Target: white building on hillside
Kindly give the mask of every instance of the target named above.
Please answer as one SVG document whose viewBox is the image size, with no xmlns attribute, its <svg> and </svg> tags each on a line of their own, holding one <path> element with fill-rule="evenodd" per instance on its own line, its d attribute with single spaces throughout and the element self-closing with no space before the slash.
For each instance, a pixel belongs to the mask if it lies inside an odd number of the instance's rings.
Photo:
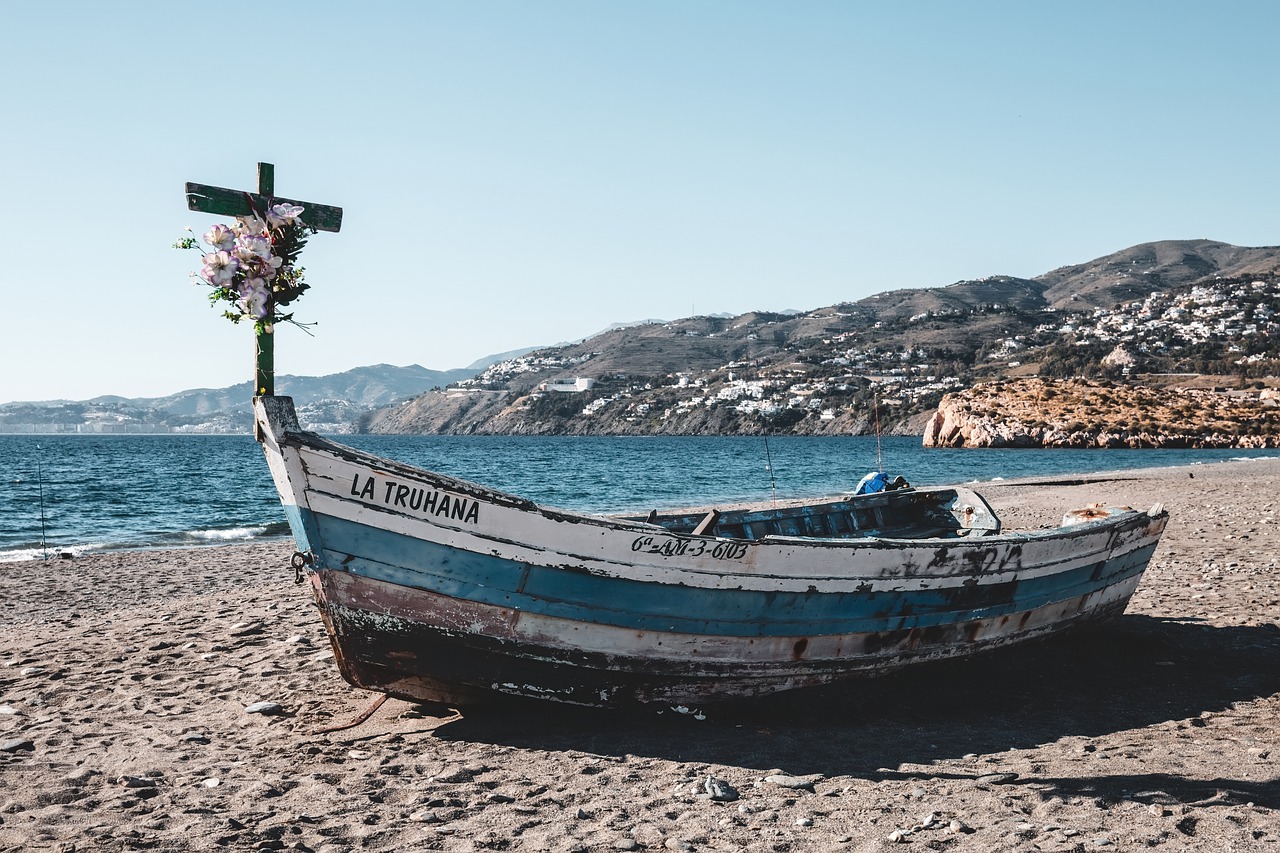
<svg viewBox="0 0 1280 853">
<path fill-rule="evenodd" d="M 581 377 L 574 377 L 551 380 L 542 383 L 537 387 L 537 391 L 546 392 L 579 393 L 591 390 L 597 383 L 596 379 Z"/>
</svg>

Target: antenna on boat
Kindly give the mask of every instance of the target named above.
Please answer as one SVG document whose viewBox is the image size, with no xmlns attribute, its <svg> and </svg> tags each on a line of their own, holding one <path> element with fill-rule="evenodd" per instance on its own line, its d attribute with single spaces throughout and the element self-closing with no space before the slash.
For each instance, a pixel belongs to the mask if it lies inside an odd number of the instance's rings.
<svg viewBox="0 0 1280 853">
<path fill-rule="evenodd" d="M 43 485 L 41 453 L 42 449 L 40 445 L 37 445 L 37 464 L 39 505 L 40 511 L 41 533 L 41 538 L 40 542 L 42 553 L 42 559 L 48 560 L 46 525 L 46 516 L 43 495 Z"/>
<path fill-rule="evenodd" d="M 766 453 L 767 463 L 766 467 L 770 474 L 772 503 L 776 506 L 776 481 L 768 444 L 767 436 L 765 436 L 764 441 Z"/>
</svg>

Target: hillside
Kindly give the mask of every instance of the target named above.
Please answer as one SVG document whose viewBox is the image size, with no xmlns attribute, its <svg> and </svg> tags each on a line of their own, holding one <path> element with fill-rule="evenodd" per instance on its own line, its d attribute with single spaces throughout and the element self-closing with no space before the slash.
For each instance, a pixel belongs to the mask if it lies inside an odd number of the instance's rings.
<svg viewBox="0 0 1280 853">
<path fill-rule="evenodd" d="M 862 433 L 880 426 L 884 431 L 918 435 L 944 395 L 986 380 L 1039 374 L 1107 378 L 1148 373 L 1212 373 L 1249 379 L 1280 373 L 1280 247 L 1246 248 L 1205 240 L 1148 243 L 1031 279 L 997 276 L 935 288 L 889 291 L 860 300 L 796 314 L 749 313 L 734 317 L 700 317 L 614 328 L 576 344 L 542 349 L 494 364 L 474 378 L 373 414 L 365 421 L 368 431 L 394 433 L 592 434 Z"/>
<path fill-rule="evenodd" d="M 1175 240 L 1142 244 L 1078 265 L 1063 267 L 1037 277 L 1035 281 L 1043 287 L 1043 296 L 1053 308 L 1074 310 L 1086 307 L 1113 308 L 1124 302 L 1144 298 L 1154 291 L 1184 289 L 1215 279 L 1233 279 L 1273 277 L 1280 273 L 1280 247 L 1240 247 L 1208 240 Z"/>
</svg>

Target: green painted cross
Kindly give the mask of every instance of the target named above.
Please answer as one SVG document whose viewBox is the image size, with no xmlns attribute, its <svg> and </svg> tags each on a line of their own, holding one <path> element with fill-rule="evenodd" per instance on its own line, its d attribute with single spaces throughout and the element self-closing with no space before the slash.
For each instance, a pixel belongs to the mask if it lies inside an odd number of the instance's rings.
<svg viewBox="0 0 1280 853">
<path fill-rule="evenodd" d="M 340 230 L 342 218 L 342 208 L 296 200 L 274 195 L 274 164 L 259 162 L 258 167 L 258 192 L 253 193 L 188 182 L 184 187 L 189 209 L 207 213 L 237 217 L 254 215 L 255 211 L 267 211 L 272 205 L 286 203 L 303 207 L 304 211 L 299 218 L 302 223 L 317 230 L 336 232 Z M 255 396 L 269 396 L 274 394 L 274 341 L 273 336 L 274 304 L 269 304 L 262 331 L 256 334 Z"/>
</svg>

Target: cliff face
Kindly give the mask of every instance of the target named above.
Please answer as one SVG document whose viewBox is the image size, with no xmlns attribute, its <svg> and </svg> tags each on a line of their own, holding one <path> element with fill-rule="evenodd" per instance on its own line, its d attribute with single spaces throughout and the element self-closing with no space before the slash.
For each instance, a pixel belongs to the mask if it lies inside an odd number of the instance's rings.
<svg viewBox="0 0 1280 853">
<path fill-rule="evenodd" d="M 977 385 L 945 396 L 926 425 L 923 442 L 926 447 L 1160 448 L 1280 448 L 1280 408 L 1269 394 L 1178 389 L 1162 389 L 1080 380 L 1045 380 L 1037 378 Z"/>
</svg>

